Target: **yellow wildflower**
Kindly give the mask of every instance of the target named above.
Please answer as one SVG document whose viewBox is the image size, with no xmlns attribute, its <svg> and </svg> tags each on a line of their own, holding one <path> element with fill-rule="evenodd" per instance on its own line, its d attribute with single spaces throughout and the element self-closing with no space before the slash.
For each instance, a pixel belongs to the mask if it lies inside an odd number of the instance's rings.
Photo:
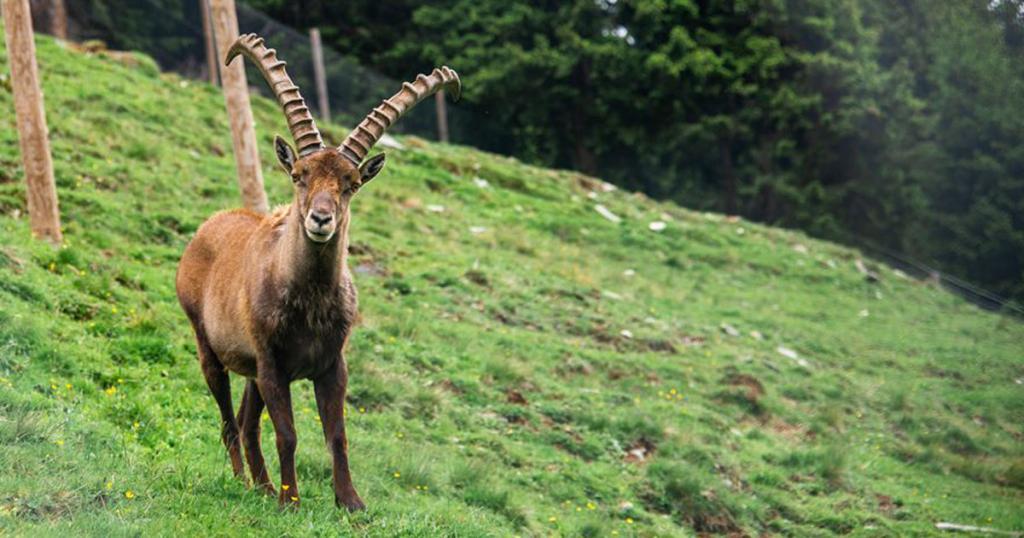
<svg viewBox="0 0 1024 538">
<path fill-rule="evenodd" d="M 393 474 L 393 475 L 395 478 L 399 478 L 401 475 L 401 473 L 397 471 L 396 470 Z"/>
<path fill-rule="evenodd" d="M 107 388 L 103 391 L 109 396 L 113 396 L 115 393 L 116 395 L 117 390 L 116 386 L 111 386 Z"/>
<path fill-rule="evenodd" d="M 124 494 L 125 498 L 129 500 L 133 499 L 135 496 L 134 492 L 131 490 L 126 490 Z"/>
<path fill-rule="evenodd" d="M 282 488 L 283 491 L 286 491 L 291 487 L 287 484 L 282 484 L 281 488 Z"/>
<path fill-rule="evenodd" d="M 289 498 L 293 501 L 297 501 L 300 499 L 296 496 L 292 496 Z"/>
</svg>

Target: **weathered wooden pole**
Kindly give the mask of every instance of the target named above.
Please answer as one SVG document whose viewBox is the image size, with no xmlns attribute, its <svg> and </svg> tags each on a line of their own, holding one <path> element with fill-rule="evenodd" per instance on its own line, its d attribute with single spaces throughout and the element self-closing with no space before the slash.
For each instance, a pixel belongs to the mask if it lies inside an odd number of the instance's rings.
<svg viewBox="0 0 1024 538">
<path fill-rule="evenodd" d="M 247 208 L 260 212 L 266 212 L 268 208 L 254 128 L 254 121 L 251 109 L 243 61 L 236 61 L 229 65 L 221 65 L 221 78 L 232 134 L 233 145 L 239 182 L 244 203 Z M 239 35 L 236 10 L 234 0 L 210 0 L 212 21 L 218 50 L 222 58 Z"/>
<path fill-rule="evenodd" d="M 50 28 L 50 33 L 55 37 L 63 40 L 67 40 L 67 18 L 64 0 L 50 0 L 49 6 Z"/>
<path fill-rule="evenodd" d="M 449 132 L 448 125 L 447 110 L 444 90 L 439 90 L 435 95 L 435 105 L 437 117 L 438 140 L 444 143 L 449 143 Z"/>
<path fill-rule="evenodd" d="M 210 16 L 210 7 L 209 0 L 199 0 L 199 7 L 202 20 L 205 49 L 209 81 L 213 85 L 217 85 L 219 80 L 219 65 L 217 59 L 217 52 Z"/>
<path fill-rule="evenodd" d="M 319 28 L 310 28 L 310 36 L 315 83 L 318 97 L 319 112 L 322 120 L 329 122 L 331 117 L 329 103 L 321 38 Z"/>
<path fill-rule="evenodd" d="M 42 94 L 40 88 L 33 36 L 29 0 L 2 0 L 2 13 L 4 20 L 6 44 L 11 73 L 12 88 L 21 154 L 26 177 L 28 209 L 32 233 L 37 237 L 59 244 L 62 240 L 59 211 Z"/>
</svg>

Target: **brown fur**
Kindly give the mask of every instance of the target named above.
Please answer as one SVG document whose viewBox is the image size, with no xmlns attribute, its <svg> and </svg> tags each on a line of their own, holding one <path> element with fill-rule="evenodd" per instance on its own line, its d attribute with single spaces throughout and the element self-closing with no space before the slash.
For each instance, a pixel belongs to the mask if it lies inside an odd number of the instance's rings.
<svg viewBox="0 0 1024 538">
<path fill-rule="evenodd" d="M 349 202 L 357 189 L 380 170 L 382 158 L 359 171 L 334 149 L 325 149 L 296 161 L 290 147 L 278 140 L 278 156 L 295 181 L 294 202 L 267 216 L 246 210 L 225 211 L 212 216 L 199 229 L 182 256 L 176 280 L 179 301 L 194 328 L 201 367 L 222 414 L 222 434 L 235 474 L 245 479 L 239 445 L 243 445 L 255 485 L 273 495 L 259 443 L 260 416 L 265 403 L 275 428 L 281 467 L 280 504 L 298 504 L 299 495 L 294 468 L 295 435 L 289 387 L 291 380 L 312 379 L 327 445 L 334 458 L 334 485 L 336 502 L 351 509 L 364 508 L 349 475 L 343 408 L 347 379 L 343 347 L 357 318 L 357 295 L 346 261 L 348 241 Z M 228 371 L 248 378 L 238 415 L 233 416 Z M 332 219 L 334 234 L 321 243 L 310 238 L 309 230 L 316 225 L 313 214 Z"/>
</svg>

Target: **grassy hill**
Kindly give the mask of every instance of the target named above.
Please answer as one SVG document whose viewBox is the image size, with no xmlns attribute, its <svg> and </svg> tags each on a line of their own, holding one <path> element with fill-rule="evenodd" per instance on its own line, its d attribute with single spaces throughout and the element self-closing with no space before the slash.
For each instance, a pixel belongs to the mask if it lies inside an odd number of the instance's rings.
<svg viewBox="0 0 1024 538">
<path fill-rule="evenodd" d="M 159 73 L 147 58 L 82 55 L 41 37 L 38 43 L 66 241 L 60 250 L 30 240 L 9 86 L 0 87 L 0 467 L 0 535 L 336 535 L 339 531 L 377 536 L 661 536 L 712 533 L 807 536 L 929 534 L 938 520 L 1024 531 L 1024 327 L 880 266 L 878 282 L 869 282 L 856 267 L 859 253 L 795 233 L 652 201 L 573 173 L 538 169 L 502 157 L 405 138 L 383 172 L 354 202 L 352 259 L 365 317 L 350 345 L 349 437 L 355 482 L 370 509 L 351 516 L 333 508 L 329 465 L 308 381 L 295 386 L 301 511 L 285 511 L 233 479 L 219 436 L 217 413 L 198 369 L 191 332 L 176 302 L 172 279 L 182 247 L 208 214 L 239 204 L 222 97 L 210 86 Z M 271 136 L 288 132 L 273 102 L 253 100 L 269 196 L 277 204 L 290 200 L 290 181 L 272 165 Z M 272 428 L 267 422 L 263 443 L 277 482 Z M 614 223 L 594 209 L 600 205 L 622 220 Z M 336 139 L 345 129 L 327 125 L 327 135 Z"/>
</svg>

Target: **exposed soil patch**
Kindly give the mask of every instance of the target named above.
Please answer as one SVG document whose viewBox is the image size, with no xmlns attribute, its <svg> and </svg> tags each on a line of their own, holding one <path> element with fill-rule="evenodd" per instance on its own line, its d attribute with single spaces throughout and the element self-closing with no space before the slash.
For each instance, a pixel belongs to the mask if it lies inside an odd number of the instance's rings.
<svg viewBox="0 0 1024 538">
<path fill-rule="evenodd" d="M 640 438 L 633 442 L 627 449 L 623 461 L 627 463 L 631 463 L 642 464 L 648 462 L 653 456 L 656 450 L 656 446 L 654 442 L 646 438 Z"/>
<path fill-rule="evenodd" d="M 528 405 L 528 402 L 521 392 L 514 389 L 509 389 L 506 393 L 506 400 L 510 403 L 518 405 Z"/>
<path fill-rule="evenodd" d="M 757 402 L 765 393 L 764 387 L 759 380 L 752 376 L 747 374 L 730 374 L 724 381 L 728 384 L 735 387 L 743 387 L 746 391 L 746 398 L 752 402 Z"/>
<path fill-rule="evenodd" d="M 469 270 L 464 273 L 464 277 L 471 282 L 482 287 L 490 288 L 490 283 L 488 278 L 486 274 L 481 271 L 477 270 Z"/>
</svg>

